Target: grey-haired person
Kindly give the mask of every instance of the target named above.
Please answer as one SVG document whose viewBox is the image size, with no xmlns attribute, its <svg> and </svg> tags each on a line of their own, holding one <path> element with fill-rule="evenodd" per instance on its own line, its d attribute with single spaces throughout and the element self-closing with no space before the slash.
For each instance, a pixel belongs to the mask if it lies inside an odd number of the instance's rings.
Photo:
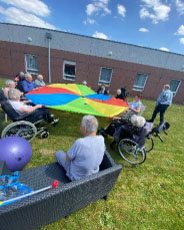
<svg viewBox="0 0 184 230">
<path fill-rule="evenodd" d="M 134 115 L 131 116 L 130 121 L 129 123 L 125 123 L 116 128 L 116 129 L 113 136 L 114 138 L 114 142 L 111 143 L 111 148 L 116 142 L 118 143 L 121 139 L 126 138 L 134 139 L 138 144 L 138 145 L 140 148 L 144 146 L 145 142 L 145 139 L 147 130 L 145 129 L 146 121 L 144 117 L 139 115 L 134 114 Z"/>
<path fill-rule="evenodd" d="M 5 87 L 2 88 L 2 89 L 4 93 L 4 95 L 7 99 L 8 97 L 8 91 L 11 89 L 16 87 L 16 83 L 12 80 L 6 80 L 5 83 Z"/>
<path fill-rule="evenodd" d="M 25 76 L 25 78 L 22 82 L 22 86 L 24 94 L 25 93 L 27 93 L 31 91 L 37 87 L 37 86 L 33 80 L 33 78 L 31 74 L 30 73 L 26 73 Z"/>
<path fill-rule="evenodd" d="M 42 119 L 49 123 L 53 124 L 54 126 L 57 122 L 58 124 L 59 119 L 54 118 L 54 115 L 49 112 L 44 106 L 40 104 L 36 105 L 29 105 L 24 102 L 20 100 L 21 94 L 21 92 L 17 89 L 10 89 L 8 92 L 8 101 L 12 107 L 20 116 L 24 116 L 25 118 L 25 120 L 27 120 L 31 122 L 35 122 Z"/>
<path fill-rule="evenodd" d="M 154 122 L 155 119 L 158 113 L 160 113 L 160 121 L 159 125 L 163 124 L 164 120 L 164 117 L 165 113 L 169 106 L 171 106 L 173 97 L 173 94 L 171 90 L 170 91 L 170 86 L 169 84 L 165 84 L 162 91 L 157 99 L 155 108 L 154 109 L 152 116 L 150 120 L 147 121 L 150 122 Z"/>
<path fill-rule="evenodd" d="M 43 75 L 39 74 L 38 76 L 37 74 L 37 80 L 36 78 L 35 83 L 37 87 L 41 87 L 46 85 L 43 79 Z"/>
<path fill-rule="evenodd" d="M 96 134 L 98 127 L 98 122 L 95 116 L 87 115 L 82 118 L 82 119 L 80 127 L 80 130 L 83 137 L 76 140 L 69 150 L 66 153 L 60 150 L 55 153 L 56 159 L 60 165 L 62 165 L 66 171 L 66 175 L 72 180 L 77 180 L 90 175 L 98 172 L 99 171 L 99 167 L 103 159 L 105 148 L 104 138 L 100 135 L 96 135 Z"/>
</svg>

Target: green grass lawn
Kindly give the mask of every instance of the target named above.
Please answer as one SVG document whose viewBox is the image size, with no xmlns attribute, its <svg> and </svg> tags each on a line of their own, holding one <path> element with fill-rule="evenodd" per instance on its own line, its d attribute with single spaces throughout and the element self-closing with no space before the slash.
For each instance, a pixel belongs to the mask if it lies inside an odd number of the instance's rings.
<svg viewBox="0 0 184 230">
<path fill-rule="evenodd" d="M 155 139 L 155 145 L 154 150 L 147 155 L 147 160 L 141 165 L 137 167 L 133 167 L 129 165 L 120 157 L 118 153 L 110 150 L 109 145 L 112 138 L 106 138 L 106 146 L 115 162 L 123 165 L 123 169 L 113 189 L 109 195 L 107 201 L 100 200 L 74 213 L 67 218 L 58 221 L 42 228 L 43 230 L 78 229 L 115 229 L 166 230 L 180 230 L 184 228 L 184 185 L 183 181 L 184 175 L 184 156 L 183 158 L 184 149 L 183 140 L 184 106 L 173 105 L 166 113 L 166 120 L 170 121 L 171 127 L 166 137 L 163 133 L 164 144 Z M 79 127 L 81 119 L 83 115 L 58 111 L 53 111 L 60 118 L 60 122 L 56 128 L 50 126 L 50 135 L 48 139 L 43 139 L 35 138 L 32 142 L 33 155 L 31 160 L 26 167 L 28 168 L 49 163 L 54 161 L 54 152 L 59 149 L 67 150 L 76 138 L 80 137 Z M 146 108 L 144 114 L 146 118 L 150 118 L 154 105 L 154 101 L 144 101 Z M 98 118 L 100 126 L 104 127 L 109 123 L 109 119 L 105 118 Z M 4 119 L 1 111 L 0 119 Z M 0 126 L 4 126 L 3 121 Z"/>
</svg>

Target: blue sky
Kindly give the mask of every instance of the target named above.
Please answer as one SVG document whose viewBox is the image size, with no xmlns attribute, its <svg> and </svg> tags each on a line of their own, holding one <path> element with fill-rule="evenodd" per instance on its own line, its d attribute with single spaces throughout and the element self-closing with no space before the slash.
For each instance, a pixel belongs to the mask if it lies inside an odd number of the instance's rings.
<svg viewBox="0 0 184 230">
<path fill-rule="evenodd" d="M 105 39 L 158 49 L 183 54 L 184 56 L 184 0 L 0 0 L 0 21 L 4 22 L 28 25 L 59 30 L 74 33 Z"/>
</svg>

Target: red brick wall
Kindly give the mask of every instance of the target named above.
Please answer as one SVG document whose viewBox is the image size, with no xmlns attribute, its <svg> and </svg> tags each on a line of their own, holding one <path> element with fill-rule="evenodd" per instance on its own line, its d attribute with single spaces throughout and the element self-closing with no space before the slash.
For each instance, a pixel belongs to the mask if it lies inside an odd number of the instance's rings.
<svg viewBox="0 0 184 230">
<path fill-rule="evenodd" d="M 98 89 L 98 82 L 101 67 L 113 68 L 113 72 L 112 79 L 110 87 L 110 93 L 115 95 L 117 88 L 125 86 L 132 96 L 136 94 L 136 92 L 132 90 L 135 78 L 138 72 L 144 73 L 148 73 L 149 75 L 145 88 L 142 94 L 144 98 L 152 99 L 156 99 L 165 83 L 170 83 L 170 80 L 175 79 L 183 80 L 183 73 L 164 69 L 137 64 L 113 60 L 105 58 L 83 55 L 78 53 L 74 53 L 58 50 L 51 50 L 51 74 L 53 82 L 70 82 L 63 80 L 63 64 L 64 60 L 76 62 L 76 82 L 80 83 L 85 79 L 93 89 Z M 26 53 L 35 55 L 38 57 L 39 73 L 43 74 L 45 81 L 48 82 L 48 49 L 40 47 L 7 42 L 0 42 L 0 76 L 2 76 L 13 79 L 16 74 L 21 71 L 25 71 L 24 60 L 24 55 Z M 184 83 L 182 82 L 178 91 L 174 98 L 174 102 L 178 103 L 183 104 L 184 100 L 184 90 L 182 90 Z"/>
</svg>

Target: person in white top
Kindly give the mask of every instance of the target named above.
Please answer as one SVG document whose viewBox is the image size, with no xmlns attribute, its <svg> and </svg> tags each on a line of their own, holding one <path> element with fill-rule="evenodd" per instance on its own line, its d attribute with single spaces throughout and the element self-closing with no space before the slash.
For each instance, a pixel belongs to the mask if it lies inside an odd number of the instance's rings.
<svg viewBox="0 0 184 230">
<path fill-rule="evenodd" d="M 15 89 L 10 89 L 8 92 L 8 101 L 16 112 L 21 116 L 25 116 L 25 120 L 27 120 L 33 122 L 43 119 L 47 122 L 52 124 L 55 125 L 59 120 L 54 118 L 54 115 L 49 112 L 44 106 L 39 104 L 37 105 L 29 105 L 22 101 L 20 101 L 21 92 L 19 90 Z"/>
</svg>

